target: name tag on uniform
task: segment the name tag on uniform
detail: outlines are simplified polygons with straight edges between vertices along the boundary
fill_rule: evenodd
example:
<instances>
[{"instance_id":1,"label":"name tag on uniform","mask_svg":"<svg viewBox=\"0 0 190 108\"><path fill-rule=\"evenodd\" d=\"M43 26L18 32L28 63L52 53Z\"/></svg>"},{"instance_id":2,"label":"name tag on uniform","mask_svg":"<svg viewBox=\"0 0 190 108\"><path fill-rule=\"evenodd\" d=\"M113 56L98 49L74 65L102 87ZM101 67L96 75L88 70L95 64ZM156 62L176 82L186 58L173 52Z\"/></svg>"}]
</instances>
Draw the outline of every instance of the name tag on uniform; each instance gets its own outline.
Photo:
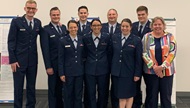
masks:
<instances>
[{"instance_id":1,"label":"name tag on uniform","mask_svg":"<svg viewBox=\"0 0 190 108\"><path fill-rule=\"evenodd\" d=\"M80 44L80 46L83 46L83 44Z\"/></svg>"},{"instance_id":2,"label":"name tag on uniform","mask_svg":"<svg viewBox=\"0 0 190 108\"><path fill-rule=\"evenodd\" d=\"M67 48L71 47L71 45L65 45L65 48Z\"/></svg>"},{"instance_id":3,"label":"name tag on uniform","mask_svg":"<svg viewBox=\"0 0 190 108\"><path fill-rule=\"evenodd\" d=\"M135 46L130 44L127 46L134 48L135 48Z\"/></svg>"},{"instance_id":4,"label":"name tag on uniform","mask_svg":"<svg viewBox=\"0 0 190 108\"><path fill-rule=\"evenodd\" d=\"M26 29L20 29L20 31L26 31Z\"/></svg>"},{"instance_id":5,"label":"name tag on uniform","mask_svg":"<svg viewBox=\"0 0 190 108\"><path fill-rule=\"evenodd\" d=\"M55 35L51 35L50 37L53 38L51 37L55 37Z\"/></svg>"}]
</instances>

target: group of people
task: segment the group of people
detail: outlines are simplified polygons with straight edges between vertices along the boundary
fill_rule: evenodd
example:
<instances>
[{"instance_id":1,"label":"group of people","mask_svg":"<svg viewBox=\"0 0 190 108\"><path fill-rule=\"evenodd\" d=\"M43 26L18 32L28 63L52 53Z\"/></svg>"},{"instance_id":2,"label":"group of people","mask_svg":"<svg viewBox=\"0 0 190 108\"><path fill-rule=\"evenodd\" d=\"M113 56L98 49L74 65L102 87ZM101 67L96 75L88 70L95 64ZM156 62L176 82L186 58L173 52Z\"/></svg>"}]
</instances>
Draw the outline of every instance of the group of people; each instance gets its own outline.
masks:
<instances>
[{"instance_id":1,"label":"group of people","mask_svg":"<svg viewBox=\"0 0 190 108\"><path fill-rule=\"evenodd\" d=\"M67 23L67 27L60 23L60 19L61 13L58 7L54 7L50 9L50 16L51 20L49 24L42 27L40 19L34 18L34 16L37 11L37 3L33 0L28 0L25 5L24 9L26 13L24 16L15 18L12 20L8 37L8 43L9 59L13 73L14 87L14 108L22 108L24 79L26 75L26 108L35 108L36 99L35 94L35 89L37 70L38 59L37 54L37 44L36 40L38 35L40 35L40 41L45 67L48 78L48 102L49 108L83 108L107 108L109 93L109 86L111 83L111 88L110 95L112 108L141 108L142 103L141 78L143 75L146 86L146 93L145 108L158 108L158 93L160 93L161 104L161 108L171 108L171 101L173 78L174 72L175 74L174 60L176 52L176 42L173 35L165 31L166 25L162 17L154 17L151 22L148 19L148 10L146 6L139 6L136 11L137 15L139 21L133 23L129 18L125 18L119 23L117 22L118 14L116 9L109 9L107 14L108 22L103 24L99 19L93 19L91 22L87 21L88 15L88 8L85 6L78 7L78 11L79 21L71 20Z\"/></svg>"}]
</instances>

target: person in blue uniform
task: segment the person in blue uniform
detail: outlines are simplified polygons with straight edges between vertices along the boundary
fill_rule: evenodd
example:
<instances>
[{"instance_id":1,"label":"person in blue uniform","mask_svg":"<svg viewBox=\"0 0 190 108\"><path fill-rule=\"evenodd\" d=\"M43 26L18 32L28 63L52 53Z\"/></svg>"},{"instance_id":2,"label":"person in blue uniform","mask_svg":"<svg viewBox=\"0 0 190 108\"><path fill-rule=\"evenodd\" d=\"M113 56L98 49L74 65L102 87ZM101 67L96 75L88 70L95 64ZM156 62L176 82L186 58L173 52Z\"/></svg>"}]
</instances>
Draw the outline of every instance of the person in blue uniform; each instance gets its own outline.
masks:
<instances>
[{"instance_id":1,"label":"person in blue uniform","mask_svg":"<svg viewBox=\"0 0 190 108\"><path fill-rule=\"evenodd\" d=\"M89 15L87 6L80 6L78 9L78 15L79 19L78 24L78 35L83 36L86 34L90 33L91 31L90 22L87 20L88 16ZM87 95L85 83L84 84L84 107L87 108L88 108L89 105L87 105L88 101L88 96Z\"/></svg>"},{"instance_id":2,"label":"person in blue uniform","mask_svg":"<svg viewBox=\"0 0 190 108\"><path fill-rule=\"evenodd\" d=\"M89 16L88 9L86 6L80 6L78 9L78 15L79 19L78 24L78 35L83 36L86 34L89 34L87 33L91 32L90 23L88 20L87 22L88 14Z\"/></svg>"},{"instance_id":3,"label":"person in blue uniform","mask_svg":"<svg viewBox=\"0 0 190 108\"><path fill-rule=\"evenodd\" d=\"M9 61L13 72L14 90L14 108L22 108L23 96L23 92L24 80L26 76L26 107L29 108L34 108L36 103L35 90L37 71L38 58L37 53L37 44L36 40L38 35L41 34L42 29L40 20L36 18L34 18L34 16L37 11L37 5L36 1L32 0L27 0L29 1L26 1L24 9L26 13L24 16L15 18L12 20L8 36L8 43Z\"/></svg>"},{"instance_id":4,"label":"person in blue uniform","mask_svg":"<svg viewBox=\"0 0 190 108\"><path fill-rule=\"evenodd\" d=\"M134 35L138 36L142 39L145 34L149 32L151 32L150 23L150 21L148 19L148 8L145 6L140 6L136 9L137 17L138 17L138 21L137 21L133 23L132 32ZM141 79L138 81L137 82L136 91L137 93L135 97L134 96L134 100L132 108L141 108L142 102L142 98L141 83ZM143 63L142 65L143 67L144 62L141 63ZM142 72L143 74L143 69Z\"/></svg>"},{"instance_id":5,"label":"person in blue uniform","mask_svg":"<svg viewBox=\"0 0 190 108\"><path fill-rule=\"evenodd\" d=\"M110 37L108 33L102 33L101 31L102 25L100 20L98 19L93 19L91 22L91 26L92 32L88 34L87 34L83 37L84 41L85 51L86 55L85 70L85 78L86 90L88 97L88 108L107 108L108 90L107 92L109 85L109 68L110 46ZM95 95L98 94L98 96Z\"/></svg>"},{"instance_id":6,"label":"person in blue uniform","mask_svg":"<svg viewBox=\"0 0 190 108\"><path fill-rule=\"evenodd\" d=\"M67 25L67 26L69 33L69 34L64 37L61 38L59 43L58 60L59 76L63 83L63 90L64 108L82 108L82 98L83 84L84 68L83 70L84 65L83 65L84 47L83 49L84 45L83 42L82 37L77 34L78 26L77 27L77 22L73 20L70 20Z\"/></svg>"},{"instance_id":7,"label":"person in blue uniform","mask_svg":"<svg viewBox=\"0 0 190 108\"><path fill-rule=\"evenodd\" d=\"M107 33L109 33L111 37L113 34L116 34L121 32L120 27L120 25L117 21L118 15L117 10L112 8L113 9L109 9L107 15L108 22L107 23L103 23L102 26L102 27L101 31Z\"/></svg>"},{"instance_id":8,"label":"person in blue uniform","mask_svg":"<svg viewBox=\"0 0 190 108\"><path fill-rule=\"evenodd\" d=\"M136 81L138 81L139 80L141 76L142 54L142 46L141 39L131 33L132 23L130 19L126 18L122 20L121 25L121 34L117 34L112 36L112 61L111 73L113 80L112 78L114 85L114 90L116 95L119 100L119 108L132 108L133 98L136 94Z\"/></svg>"},{"instance_id":9,"label":"person in blue uniform","mask_svg":"<svg viewBox=\"0 0 190 108\"><path fill-rule=\"evenodd\" d=\"M46 72L48 76L48 102L49 108L63 108L62 93L62 82L59 77L58 72L58 43L60 38L66 35L66 27L65 25L61 25L60 27L60 17L61 13L58 7L54 7L50 9L50 14L51 22L47 25L44 26L44 30L43 34L40 38L41 44L42 53L43 55Z\"/></svg>"},{"instance_id":10,"label":"person in blue uniform","mask_svg":"<svg viewBox=\"0 0 190 108\"><path fill-rule=\"evenodd\" d=\"M117 22L118 15L117 10L112 8L113 9L109 9L107 13L107 16L108 22L102 24L102 28L101 31L107 33L109 33L110 37L112 37L112 35L116 34L121 33L120 25L121 24ZM114 93L113 85L113 81L111 79L111 102L112 108L118 108L119 102L119 101Z\"/></svg>"}]
</instances>

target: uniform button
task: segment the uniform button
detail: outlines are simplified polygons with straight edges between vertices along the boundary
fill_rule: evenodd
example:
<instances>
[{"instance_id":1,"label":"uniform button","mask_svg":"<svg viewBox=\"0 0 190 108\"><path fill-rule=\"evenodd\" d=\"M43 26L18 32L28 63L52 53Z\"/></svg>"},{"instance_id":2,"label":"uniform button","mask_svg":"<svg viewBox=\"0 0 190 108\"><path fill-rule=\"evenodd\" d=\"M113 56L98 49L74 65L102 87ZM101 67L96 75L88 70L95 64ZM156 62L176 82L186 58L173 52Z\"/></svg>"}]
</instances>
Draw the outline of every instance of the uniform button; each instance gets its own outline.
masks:
<instances>
[{"instance_id":1,"label":"uniform button","mask_svg":"<svg viewBox=\"0 0 190 108\"><path fill-rule=\"evenodd\" d=\"M31 39L30 42L32 42Z\"/></svg>"},{"instance_id":2,"label":"uniform button","mask_svg":"<svg viewBox=\"0 0 190 108\"><path fill-rule=\"evenodd\" d=\"M97 49L96 50L97 52Z\"/></svg>"},{"instance_id":3,"label":"uniform button","mask_svg":"<svg viewBox=\"0 0 190 108\"><path fill-rule=\"evenodd\" d=\"M74 57L77 58L77 56Z\"/></svg>"},{"instance_id":4,"label":"uniform button","mask_svg":"<svg viewBox=\"0 0 190 108\"><path fill-rule=\"evenodd\" d=\"M98 61L98 59L95 60Z\"/></svg>"},{"instance_id":5,"label":"uniform button","mask_svg":"<svg viewBox=\"0 0 190 108\"><path fill-rule=\"evenodd\" d=\"M95 55L98 56L98 54Z\"/></svg>"},{"instance_id":6,"label":"uniform button","mask_svg":"<svg viewBox=\"0 0 190 108\"><path fill-rule=\"evenodd\" d=\"M122 57L122 55L119 56Z\"/></svg>"},{"instance_id":7,"label":"uniform button","mask_svg":"<svg viewBox=\"0 0 190 108\"><path fill-rule=\"evenodd\" d=\"M121 63L121 60L118 61Z\"/></svg>"},{"instance_id":8,"label":"uniform button","mask_svg":"<svg viewBox=\"0 0 190 108\"><path fill-rule=\"evenodd\" d=\"M121 52L123 52L122 49Z\"/></svg>"},{"instance_id":9,"label":"uniform button","mask_svg":"<svg viewBox=\"0 0 190 108\"><path fill-rule=\"evenodd\" d=\"M77 51L74 52L77 53Z\"/></svg>"},{"instance_id":10,"label":"uniform button","mask_svg":"<svg viewBox=\"0 0 190 108\"><path fill-rule=\"evenodd\" d=\"M76 63L78 62L76 61L75 61Z\"/></svg>"},{"instance_id":11,"label":"uniform button","mask_svg":"<svg viewBox=\"0 0 190 108\"><path fill-rule=\"evenodd\" d=\"M31 48L31 46L28 47Z\"/></svg>"}]
</instances>

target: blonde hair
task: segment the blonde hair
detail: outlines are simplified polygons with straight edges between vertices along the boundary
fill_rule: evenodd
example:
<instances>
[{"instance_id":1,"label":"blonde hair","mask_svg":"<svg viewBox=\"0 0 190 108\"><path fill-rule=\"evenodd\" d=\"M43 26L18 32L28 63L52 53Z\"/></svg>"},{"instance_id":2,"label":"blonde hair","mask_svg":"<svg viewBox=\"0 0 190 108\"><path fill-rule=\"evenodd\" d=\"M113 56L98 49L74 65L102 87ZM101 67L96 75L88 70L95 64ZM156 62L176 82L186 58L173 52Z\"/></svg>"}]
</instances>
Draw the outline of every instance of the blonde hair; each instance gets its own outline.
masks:
<instances>
[{"instance_id":1,"label":"blonde hair","mask_svg":"<svg viewBox=\"0 0 190 108\"><path fill-rule=\"evenodd\" d=\"M37 5L37 2L34 0L27 0L25 4L26 5L28 3L32 4L33 3Z\"/></svg>"},{"instance_id":2,"label":"blonde hair","mask_svg":"<svg viewBox=\"0 0 190 108\"><path fill-rule=\"evenodd\" d=\"M158 17L154 17L152 20L151 25L150 23L151 30L153 28L153 24L158 20L160 20L164 26L164 31L166 28L166 24L163 18L163 17L156 16Z\"/></svg>"}]
</instances>

